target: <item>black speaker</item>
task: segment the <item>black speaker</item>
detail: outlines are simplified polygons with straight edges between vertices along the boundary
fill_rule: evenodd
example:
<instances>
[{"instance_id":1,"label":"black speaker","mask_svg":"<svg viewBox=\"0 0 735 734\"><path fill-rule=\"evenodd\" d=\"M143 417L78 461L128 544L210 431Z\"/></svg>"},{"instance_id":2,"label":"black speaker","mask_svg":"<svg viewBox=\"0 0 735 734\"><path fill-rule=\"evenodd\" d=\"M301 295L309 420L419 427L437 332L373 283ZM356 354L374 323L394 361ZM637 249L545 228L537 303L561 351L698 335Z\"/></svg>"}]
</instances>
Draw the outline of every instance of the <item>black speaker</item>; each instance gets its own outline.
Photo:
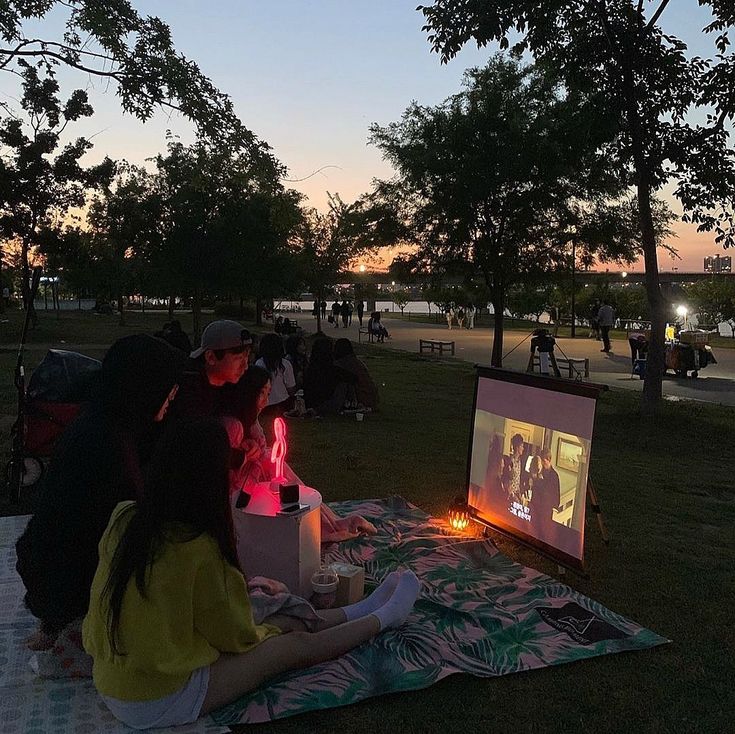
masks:
<instances>
[{"instance_id":1,"label":"black speaker","mask_svg":"<svg viewBox=\"0 0 735 734\"><path fill-rule=\"evenodd\" d=\"M281 505L285 507L294 504L298 504L300 499L299 486L298 484L281 484L279 488L279 496Z\"/></svg>"}]
</instances>

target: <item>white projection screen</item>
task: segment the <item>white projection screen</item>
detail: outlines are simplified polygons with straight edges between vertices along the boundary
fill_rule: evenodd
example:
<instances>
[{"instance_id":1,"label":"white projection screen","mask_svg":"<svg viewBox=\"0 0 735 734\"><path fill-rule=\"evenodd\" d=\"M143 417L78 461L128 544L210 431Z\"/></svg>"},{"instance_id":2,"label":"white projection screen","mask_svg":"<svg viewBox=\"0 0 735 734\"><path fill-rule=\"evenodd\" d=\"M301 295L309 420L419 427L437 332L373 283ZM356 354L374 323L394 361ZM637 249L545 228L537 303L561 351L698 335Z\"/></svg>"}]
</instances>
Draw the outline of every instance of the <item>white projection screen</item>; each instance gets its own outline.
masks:
<instances>
[{"instance_id":1,"label":"white projection screen","mask_svg":"<svg viewBox=\"0 0 735 734\"><path fill-rule=\"evenodd\" d=\"M584 538L586 493L596 401L604 387L478 366L468 469L468 504L473 517L484 524L503 532L570 567L584 569Z\"/></svg>"}]
</instances>

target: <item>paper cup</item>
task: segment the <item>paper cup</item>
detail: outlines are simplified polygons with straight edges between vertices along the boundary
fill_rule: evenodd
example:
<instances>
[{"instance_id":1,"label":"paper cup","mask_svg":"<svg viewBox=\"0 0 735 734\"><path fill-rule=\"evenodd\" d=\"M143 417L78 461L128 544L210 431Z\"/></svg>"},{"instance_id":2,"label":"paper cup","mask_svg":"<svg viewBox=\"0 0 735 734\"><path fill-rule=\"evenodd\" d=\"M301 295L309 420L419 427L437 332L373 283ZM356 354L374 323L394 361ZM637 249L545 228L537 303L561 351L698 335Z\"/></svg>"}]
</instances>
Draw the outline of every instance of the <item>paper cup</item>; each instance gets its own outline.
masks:
<instances>
[{"instance_id":1,"label":"paper cup","mask_svg":"<svg viewBox=\"0 0 735 734\"><path fill-rule=\"evenodd\" d=\"M356 413L355 415L356 419L358 422L362 422L364 417L364 414L362 413Z\"/></svg>"}]
</instances>

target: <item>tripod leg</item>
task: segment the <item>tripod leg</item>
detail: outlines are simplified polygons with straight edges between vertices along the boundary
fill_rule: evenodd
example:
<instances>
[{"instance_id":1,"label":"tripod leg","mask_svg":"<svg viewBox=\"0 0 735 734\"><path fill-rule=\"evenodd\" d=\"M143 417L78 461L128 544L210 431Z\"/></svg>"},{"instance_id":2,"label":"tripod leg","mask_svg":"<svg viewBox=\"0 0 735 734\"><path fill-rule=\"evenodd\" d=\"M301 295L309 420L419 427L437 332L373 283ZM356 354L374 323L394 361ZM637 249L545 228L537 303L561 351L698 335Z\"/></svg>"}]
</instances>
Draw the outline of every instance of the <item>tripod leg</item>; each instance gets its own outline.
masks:
<instances>
[{"instance_id":1,"label":"tripod leg","mask_svg":"<svg viewBox=\"0 0 735 734\"><path fill-rule=\"evenodd\" d=\"M587 488L587 492L590 499L591 507L596 516L603 541L606 545L609 544L609 536L604 521L601 508L597 499L597 497L591 482L588 479Z\"/></svg>"},{"instance_id":2,"label":"tripod leg","mask_svg":"<svg viewBox=\"0 0 735 734\"><path fill-rule=\"evenodd\" d=\"M560 370L559 370L555 355L552 350L549 354L550 360L556 377L559 378L561 377Z\"/></svg>"}]
</instances>

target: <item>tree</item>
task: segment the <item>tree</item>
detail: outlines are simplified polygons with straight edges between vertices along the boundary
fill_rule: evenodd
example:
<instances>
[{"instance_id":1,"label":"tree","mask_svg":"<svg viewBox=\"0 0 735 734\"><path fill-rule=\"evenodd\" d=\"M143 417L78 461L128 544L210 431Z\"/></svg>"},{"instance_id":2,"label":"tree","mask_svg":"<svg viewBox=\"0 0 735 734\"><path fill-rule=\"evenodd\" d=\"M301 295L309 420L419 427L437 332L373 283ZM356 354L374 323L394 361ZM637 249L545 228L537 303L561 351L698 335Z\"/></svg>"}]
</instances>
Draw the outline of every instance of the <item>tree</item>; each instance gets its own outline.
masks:
<instances>
[{"instance_id":1,"label":"tree","mask_svg":"<svg viewBox=\"0 0 735 734\"><path fill-rule=\"evenodd\" d=\"M161 235L157 245L150 254L150 260L171 300L176 293L192 298L193 328L195 338L200 334L202 304L205 294L214 294L238 286L256 288L250 275L261 266L257 261L265 255L255 247L273 244L266 220L270 215L269 206L284 192L280 183L283 167L265 151L233 151L226 141L212 141L201 138L188 147L170 136L166 155L156 156L155 188L161 203Z\"/></svg>"},{"instance_id":2,"label":"tree","mask_svg":"<svg viewBox=\"0 0 735 734\"><path fill-rule=\"evenodd\" d=\"M411 299L411 292L405 289L399 289L391 292L391 301L400 309L402 316L406 306Z\"/></svg>"},{"instance_id":3,"label":"tree","mask_svg":"<svg viewBox=\"0 0 735 734\"><path fill-rule=\"evenodd\" d=\"M509 289L507 300L507 308L510 314L516 318L522 319L532 316L538 324L542 314L550 308L552 285L543 286L535 282L529 282L516 285Z\"/></svg>"},{"instance_id":4,"label":"tree","mask_svg":"<svg viewBox=\"0 0 735 734\"><path fill-rule=\"evenodd\" d=\"M113 185L104 188L103 194L96 196L91 203L88 215L91 234L92 255L100 275L105 279L109 297L116 300L121 325L125 325L125 298L133 291L136 275L142 268L135 268L161 241L160 222L162 214L162 202L153 189L153 180L146 170L123 162L118 167L118 174Z\"/></svg>"},{"instance_id":5,"label":"tree","mask_svg":"<svg viewBox=\"0 0 735 734\"><path fill-rule=\"evenodd\" d=\"M114 163L107 158L97 166L83 168L78 161L93 146L86 138L80 138L67 144L57 153L61 135L70 123L93 113L83 90L75 90L63 104L59 98L59 87L52 70L45 75L22 60L20 64L23 90L20 105L27 118L25 122L19 117L9 115L0 124L0 231L4 239L18 239L21 247L21 289L24 306L32 312L34 325L36 320L30 296L30 252L50 236L49 231L59 227L70 209L84 205L88 190L102 185L113 177Z\"/></svg>"},{"instance_id":6,"label":"tree","mask_svg":"<svg viewBox=\"0 0 735 734\"><path fill-rule=\"evenodd\" d=\"M201 72L196 63L177 52L173 45L169 27L157 17L140 15L127 0L37 0L6 0L0 7L0 36L6 47L0 49L0 71L15 73L26 62L38 61L50 72L54 66L68 66L89 76L109 81L116 85L123 109L144 121L150 118L157 107L178 110L194 122L201 135L215 139L227 138L232 146L258 146L255 136L244 128L234 112L230 99L219 91ZM64 36L53 38L25 35L24 24L29 21L35 24L53 12L56 17L63 11L66 15Z\"/></svg>"},{"instance_id":7,"label":"tree","mask_svg":"<svg viewBox=\"0 0 735 734\"><path fill-rule=\"evenodd\" d=\"M558 268L568 257L567 243L597 205L618 192L618 181L608 175L604 157L597 154L603 139L596 137L602 132L589 124L587 107L579 99L563 94L555 79L539 67L522 67L518 61L498 55L483 69L471 69L465 74L463 91L434 108L410 105L400 122L385 127L371 126L371 138L398 172L392 181L379 183L378 192L399 211L397 219L409 223L412 238L431 269L448 260L464 260L483 275L495 313L492 365L502 366L504 318L508 289L513 284L547 270Z\"/></svg>"},{"instance_id":8,"label":"tree","mask_svg":"<svg viewBox=\"0 0 735 734\"><path fill-rule=\"evenodd\" d=\"M696 309L696 314L700 323L719 325L719 323L727 323L731 329L731 336L735 339L735 285L729 277L714 277L710 280L698 281L686 289L686 293Z\"/></svg>"},{"instance_id":9,"label":"tree","mask_svg":"<svg viewBox=\"0 0 735 734\"><path fill-rule=\"evenodd\" d=\"M660 401L664 363L664 334L666 306L659 280L652 201L653 193L672 180L675 184L675 194L685 210L685 219L694 222L700 231L716 231L717 241L728 247L735 242L732 193L735 188L735 167L726 123L735 116L735 54L730 50L728 34L735 26L735 5L723 0L698 0L700 6L709 6L715 19L704 31L715 35L716 58L687 57L685 43L661 29L669 0L606 0L581 3L576 0L518 0L511 5L503 0L435 0L431 5L421 6L430 43L446 62L471 38L480 46L497 41L503 49L513 44L517 54L528 50L545 66L561 74L570 93L585 97L599 129L609 132L609 149L616 159L616 166L636 191L646 277L645 283L652 319L652 333L642 400L642 412L652 415ZM689 112L699 109L707 115L706 123L692 122Z\"/></svg>"},{"instance_id":10,"label":"tree","mask_svg":"<svg viewBox=\"0 0 735 734\"><path fill-rule=\"evenodd\" d=\"M337 282L340 275L353 266L358 257L369 252L374 252L381 243L379 233L381 228L379 210L367 205L364 199L348 205L337 195L328 194L329 207L327 213L320 213L314 209L304 209L302 221L295 230L294 243L297 254L302 279L318 301L322 301L329 287ZM321 332L321 312L317 311L317 332Z\"/></svg>"}]
</instances>

